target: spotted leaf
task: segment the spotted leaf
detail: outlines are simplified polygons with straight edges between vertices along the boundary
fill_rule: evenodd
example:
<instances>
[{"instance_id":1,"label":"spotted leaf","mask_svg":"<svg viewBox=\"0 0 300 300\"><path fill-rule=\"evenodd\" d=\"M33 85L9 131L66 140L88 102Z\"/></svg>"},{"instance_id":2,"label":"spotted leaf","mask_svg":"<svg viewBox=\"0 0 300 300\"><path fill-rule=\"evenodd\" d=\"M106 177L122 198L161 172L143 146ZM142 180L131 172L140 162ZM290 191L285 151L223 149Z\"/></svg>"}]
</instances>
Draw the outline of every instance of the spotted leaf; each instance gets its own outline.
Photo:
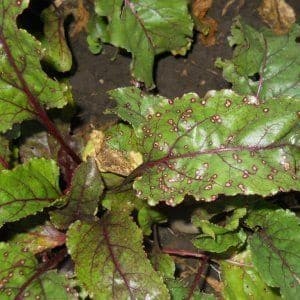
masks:
<instances>
[{"instance_id":1,"label":"spotted leaf","mask_svg":"<svg viewBox=\"0 0 300 300\"><path fill-rule=\"evenodd\" d=\"M14 170L3 170L0 174L0 227L7 222L12 222L41 211L46 207L53 205L56 199L60 197L59 180L59 170L54 161L42 159L33 159L25 164L17 166Z\"/></svg>"},{"instance_id":2,"label":"spotted leaf","mask_svg":"<svg viewBox=\"0 0 300 300\"><path fill-rule=\"evenodd\" d=\"M78 280L85 288L88 292L90 296L96 299L160 299L164 300L170 298L167 290L163 283L162 279L152 268L150 262L147 258L142 245L143 239L141 231L127 214L121 211L112 212L104 216L100 221L89 222L78 221L72 224L67 234L67 245L70 254L75 263L75 270Z\"/></svg>"},{"instance_id":3,"label":"spotted leaf","mask_svg":"<svg viewBox=\"0 0 300 300\"><path fill-rule=\"evenodd\" d=\"M67 103L69 94L67 85L58 83L58 82L49 78L43 71L40 62L44 54L40 43L26 31L17 27L16 20L18 16L28 6L29 0L2 0L0 6L0 88L1 92L0 101L0 132L4 132L11 128L13 124L21 122L28 119L38 118L42 119L45 118L44 108L62 107Z\"/></svg>"},{"instance_id":4,"label":"spotted leaf","mask_svg":"<svg viewBox=\"0 0 300 300\"><path fill-rule=\"evenodd\" d=\"M75 171L70 188L70 190L67 195L67 199L68 203L63 207L54 211L50 212L51 220L56 227L63 229L67 229L69 225L73 222L78 219L86 219L94 216L97 212L99 199L101 194L103 190L103 185L100 174L97 168L95 161L90 159L86 162L83 162Z\"/></svg>"},{"instance_id":5,"label":"spotted leaf","mask_svg":"<svg viewBox=\"0 0 300 300\"><path fill-rule=\"evenodd\" d=\"M238 19L232 26L232 35L229 39L230 45L235 47L232 59L223 61L219 59L215 62L217 66L223 68L223 77L233 85L233 90L239 93L253 96L259 99L300 97L300 83L299 78L300 74L299 63L300 65L299 48L299 44L296 39L300 37L300 25L294 25L288 34L281 36L276 35L269 29L264 28L259 30L256 30L250 26L245 24Z\"/></svg>"},{"instance_id":6,"label":"spotted leaf","mask_svg":"<svg viewBox=\"0 0 300 300\"><path fill-rule=\"evenodd\" d=\"M111 91L111 95L117 102L117 106L113 111L126 121L132 123L138 140L139 150L143 156L143 164L132 172L131 177L135 177L134 187L138 196L148 201L151 206L163 201L170 205L175 205L183 200L186 194L193 195L198 199L208 201L215 200L219 194L233 195L240 194L258 194L262 196L272 195L279 191L300 190L299 169L300 154L299 133L298 128L300 99L278 99L270 100L266 103L257 104L251 97L244 97L236 94L230 90L211 91L203 98L199 98L195 93L185 94L182 98L170 99L159 97L159 103L151 96L141 94L140 90L133 88L122 88ZM139 99L136 104L135 99Z\"/></svg>"},{"instance_id":7,"label":"spotted leaf","mask_svg":"<svg viewBox=\"0 0 300 300\"><path fill-rule=\"evenodd\" d=\"M66 300L77 299L76 293L69 284L67 279L63 274L59 274L55 271L49 271L41 272L41 268L39 269L38 262L34 255L25 248L20 248L18 245L5 243L0 243L0 262L1 266L0 273L0 298L4 300L19 299L38 299L43 300L66 299Z\"/></svg>"},{"instance_id":8,"label":"spotted leaf","mask_svg":"<svg viewBox=\"0 0 300 300\"><path fill-rule=\"evenodd\" d=\"M90 33L88 40L92 52L97 53L101 49L100 42L105 43L110 43L117 47L125 48L128 52L132 53L133 60L131 66L133 76L139 81L145 82L146 86L150 88L154 87L152 74L155 55L171 50L175 54L180 54L184 55L191 45L191 41L193 26L192 20L188 13L187 1L183 0L130 0L102 1L97 0L95 3L96 16L90 26Z\"/></svg>"},{"instance_id":9,"label":"spotted leaf","mask_svg":"<svg viewBox=\"0 0 300 300\"><path fill-rule=\"evenodd\" d=\"M250 238L249 242L254 266L256 267L264 281L271 287L280 287L280 291L283 297L287 299L297 299L300 293L300 265L299 261L300 245L300 225L299 218L293 213L287 210L277 210L263 209L261 210L253 210L249 217L250 221L248 223L255 231L254 235Z\"/></svg>"}]
</instances>

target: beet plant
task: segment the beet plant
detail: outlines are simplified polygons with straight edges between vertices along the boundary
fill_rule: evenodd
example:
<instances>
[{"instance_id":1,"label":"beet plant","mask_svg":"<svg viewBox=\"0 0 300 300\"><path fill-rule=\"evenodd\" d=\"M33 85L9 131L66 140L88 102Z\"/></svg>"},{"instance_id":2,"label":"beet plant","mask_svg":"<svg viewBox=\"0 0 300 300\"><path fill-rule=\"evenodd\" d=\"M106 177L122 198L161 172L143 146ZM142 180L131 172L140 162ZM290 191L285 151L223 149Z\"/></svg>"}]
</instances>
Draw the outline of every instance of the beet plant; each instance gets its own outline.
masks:
<instances>
[{"instance_id":1,"label":"beet plant","mask_svg":"<svg viewBox=\"0 0 300 300\"><path fill-rule=\"evenodd\" d=\"M232 59L216 60L216 66L223 69L223 77L232 84L232 89L210 90L203 98L192 92L172 100L150 92L154 86L153 67L156 55L166 52L185 55L191 45L194 26L185 0L95 1L95 13L89 24L88 44L94 53L99 53L104 42L123 48L132 54L131 72L135 82L143 82L147 90L134 86L117 88L108 93L116 105L108 111L119 116L119 122L87 132L84 137L71 133L70 122L74 107L70 84L52 75L71 70L72 57L66 41L63 23L68 14L53 4L44 9L40 17L43 22L43 34L34 35L23 29L18 18L29 5L29 0L3 0L0 5L0 269L0 299L280 299L298 299L300 294L300 244L299 219L293 210L280 205L280 197L290 197L300 190L299 169L300 156L299 129L300 108L299 25L295 24L287 35L276 36L266 28L256 30L238 19L233 23L229 43L234 48ZM159 224L168 222L166 210L192 199L198 200L195 211L190 215L191 224L198 232L191 238L195 250L165 249L159 242ZM177 274L175 257L179 255L197 257L199 266L192 284L186 285ZM209 267L218 271L217 288L212 293L200 287L200 282L205 280Z\"/></svg>"}]
</instances>

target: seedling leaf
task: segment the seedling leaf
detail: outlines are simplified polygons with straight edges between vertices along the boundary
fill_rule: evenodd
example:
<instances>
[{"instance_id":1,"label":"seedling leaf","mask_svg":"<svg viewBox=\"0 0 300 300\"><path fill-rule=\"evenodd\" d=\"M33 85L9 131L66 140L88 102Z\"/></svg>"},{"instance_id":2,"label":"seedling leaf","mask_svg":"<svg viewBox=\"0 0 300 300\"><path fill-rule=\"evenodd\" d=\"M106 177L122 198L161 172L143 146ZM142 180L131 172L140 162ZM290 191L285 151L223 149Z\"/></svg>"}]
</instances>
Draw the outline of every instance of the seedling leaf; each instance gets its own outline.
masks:
<instances>
[{"instance_id":1,"label":"seedling leaf","mask_svg":"<svg viewBox=\"0 0 300 300\"><path fill-rule=\"evenodd\" d=\"M131 66L132 73L136 80L144 82L149 89L154 87L152 74L155 55L168 51L178 54L184 55L190 47L192 34L193 24L192 20L188 13L187 2L184 0L162 0L158 1L148 0L133 0L101 1L97 0L95 4L96 15L89 27L91 28L91 34L88 39L91 49L95 53L101 49L101 46L97 46L97 40L101 40L102 43L110 43L117 47L125 48L128 52L132 53L133 60Z\"/></svg>"},{"instance_id":2,"label":"seedling leaf","mask_svg":"<svg viewBox=\"0 0 300 300\"><path fill-rule=\"evenodd\" d=\"M136 177L134 184L138 196L147 201L151 206L163 201L170 205L175 205L181 202L186 194L193 195L198 199L208 201L215 200L219 194L233 195L240 194L258 194L262 196L272 195L279 191L300 190L299 169L300 153L297 126L299 119L299 99L271 99L266 103L257 104L246 97L239 96L230 90L212 91L204 98L199 98L195 93L185 94L182 98L169 99L141 94L140 90L131 87L113 90L110 94L117 102L117 106L113 111L126 121L131 122L138 140L138 144L144 163L132 172L131 177Z\"/></svg>"},{"instance_id":3,"label":"seedling leaf","mask_svg":"<svg viewBox=\"0 0 300 300\"><path fill-rule=\"evenodd\" d=\"M67 245L70 254L75 263L75 270L78 279L84 286L91 296L97 299L151 299L161 299L165 300L170 298L167 290L163 283L162 278L154 271L143 250L142 241L142 233L129 216L121 211L115 212L112 211L104 216L100 221L89 222L78 221L71 225L67 235Z\"/></svg>"},{"instance_id":4,"label":"seedling leaf","mask_svg":"<svg viewBox=\"0 0 300 300\"><path fill-rule=\"evenodd\" d=\"M59 178L59 170L56 164L53 160L37 159L33 159L25 164L17 166L14 170L3 170L0 174L0 227L7 222L12 222L41 211L46 207L51 206L60 195L60 191L58 182Z\"/></svg>"},{"instance_id":5,"label":"seedling leaf","mask_svg":"<svg viewBox=\"0 0 300 300\"><path fill-rule=\"evenodd\" d=\"M266 100L270 98L288 98L292 97L299 98L300 94L300 68L299 45L296 40L300 35L300 25L295 24L287 35L280 36L276 35L269 29L256 30L250 26L243 23L238 19L233 25L231 31L232 35L229 39L230 46L235 46L232 60L223 60L217 59L216 66L223 68L223 77L233 85L233 90L241 94L252 95L260 99Z\"/></svg>"}]
</instances>

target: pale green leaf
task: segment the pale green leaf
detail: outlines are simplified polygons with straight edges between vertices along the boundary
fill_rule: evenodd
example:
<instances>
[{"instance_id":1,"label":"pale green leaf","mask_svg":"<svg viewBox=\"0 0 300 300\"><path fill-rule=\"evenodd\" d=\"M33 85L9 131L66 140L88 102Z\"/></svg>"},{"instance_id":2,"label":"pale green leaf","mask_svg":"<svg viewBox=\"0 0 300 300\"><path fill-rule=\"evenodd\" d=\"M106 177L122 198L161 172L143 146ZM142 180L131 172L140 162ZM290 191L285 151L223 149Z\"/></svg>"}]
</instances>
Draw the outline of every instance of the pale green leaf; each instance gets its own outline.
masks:
<instances>
[{"instance_id":1,"label":"pale green leaf","mask_svg":"<svg viewBox=\"0 0 300 300\"><path fill-rule=\"evenodd\" d=\"M94 17L89 26L91 34L88 38L88 42L93 53L101 50L101 46L97 46L97 39L104 43L110 43L117 47L123 48L132 54L132 59L131 69L134 77L139 81L143 81L149 89L154 87L153 78L153 67L155 55L168 51L178 54L184 55L190 47L193 27L192 19L188 13L187 0L126 0L106 1L96 0L95 5L96 17Z\"/></svg>"},{"instance_id":2,"label":"pale green leaf","mask_svg":"<svg viewBox=\"0 0 300 300\"><path fill-rule=\"evenodd\" d=\"M276 35L269 29L264 28L259 30L256 30L250 26L245 24L238 19L233 25L231 31L232 35L229 39L230 46L235 46L232 60L223 60L217 59L216 66L223 68L223 76L227 81L231 82L235 91L242 94L255 96L259 99L279 98L300 98L300 70L299 43L295 40L300 37L300 26L295 24L287 35L280 36Z\"/></svg>"},{"instance_id":3,"label":"pale green leaf","mask_svg":"<svg viewBox=\"0 0 300 300\"><path fill-rule=\"evenodd\" d=\"M252 213L253 226L256 218L256 231L251 238L249 242L254 264L264 281L269 285L273 287L280 287L281 294L287 299L298 299L300 294L300 261L299 257L300 249L300 223L295 214L287 210L276 210L272 211L268 210L258 210L257 219L255 209ZM261 216L264 212L264 217Z\"/></svg>"},{"instance_id":4,"label":"pale green leaf","mask_svg":"<svg viewBox=\"0 0 300 300\"><path fill-rule=\"evenodd\" d=\"M88 291L90 296L96 299L159 299L164 300L170 298L167 290L163 283L162 279L153 269L145 254L142 244L143 239L141 231L127 214L121 211L116 212L112 211L104 216L101 220L90 222L76 221L70 228L67 234L67 245L70 254L75 264L75 270L78 280L84 287Z\"/></svg>"},{"instance_id":5,"label":"pale green leaf","mask_svg":"<svg viewBox=\"0 0 300 300\"><path fill-rule=\"evenodd\" d=\"M170 255L163 253L160 251L153 251L153 253L151 253L150 260L154 269L159 272L163 277L164 278L170 279L174 279L175 270L176 268L174 260Z\"/></svg>"},{"instance_id":6,"label":"pale green leaf","mask_svg":"<svg viewBox=\"0 0 300 300\"><path fill-rule=\"evenodd\" d=\"M21 122L25 120L41 117L42 107L48 108L63 107L67 102L65 95L68 94L69 87L49 78L43 71L40 62L44 54L40 43L26 31L17 27L16 20L18 16L28 6L29 0L14 1L8 0L2 0L0 7L0 88L1 92L0 99L0 132L4 132L11 128L13 124Z\"/></svg>"},{"instance_id":7,"label":"pale green leaf","mask_svg":"<svg viewBox=\"0 0 300 300\"><path fill-rule=\"evenodd\" d=\"M298 136L298 128L300 99L277 99L269 100L267 104L256 104L246 97L239 96L230 90L212 91L202 99L193 93L187 94L180 98L170 99L143 94L138 89L130 87L113 90L110 94L117 102L117 107L113 111L126 121L131 122L138 140L138 146L144 161L130 176L137 177L134 184L138 196L152 205L164 200L168 205L175 205L181 202L186 194L193 195L197 199L209 201L214 200L221 194L231 195L242 194L248 195L255 194L266 196L282 191L300 190L299 170L300 154ZM120 145L124 142L120 137Z\"/></svg>"},{"instance_id":8,"label":"pale green leaf","mask_svg":"<svg viewBox=\"0 0 300 300\"><path fill-rule=\"evenodd\" d=\"M46 207L51 206L61 195L59 187L59 170L55 162L51 160L39 159L33 159L25 164L17 166L14 170L3 170L0 174L0 226L7 222L12 222L41 211Z\"/></svg>"},{"instance_id":9,"label":"pale green leaf","mask_svg":"<svg viewBox=\"0 0 300 300\"><path fill-rule=\"evenodd\" d=\"M60 300L78 299L75 291L71 287L67 279L63 274L59 274L55 271L50 271L40 272L38 268L38 263L34 255L30 252L14 244L0 243L0 262L1 266L0 273L0 298L4 300L21 299Z\"/></svg>"},{"instance_id":10,"label":"pale green leaf","mask_svg":"<svg viewBox=\"0 0 300 300\"><path fill-rule=\"evenodd\" d=\"M239 299L239 300L258 299L270 300L274 299L280 299L279 294L273 289L267 286L261 278L257 271L254 267L252 263L251 254L249 250L247 250L231 257L229 261L224 260L220 261L222 281L224 284L223 295L226 300Z\"/></svg>"}]
</instances>

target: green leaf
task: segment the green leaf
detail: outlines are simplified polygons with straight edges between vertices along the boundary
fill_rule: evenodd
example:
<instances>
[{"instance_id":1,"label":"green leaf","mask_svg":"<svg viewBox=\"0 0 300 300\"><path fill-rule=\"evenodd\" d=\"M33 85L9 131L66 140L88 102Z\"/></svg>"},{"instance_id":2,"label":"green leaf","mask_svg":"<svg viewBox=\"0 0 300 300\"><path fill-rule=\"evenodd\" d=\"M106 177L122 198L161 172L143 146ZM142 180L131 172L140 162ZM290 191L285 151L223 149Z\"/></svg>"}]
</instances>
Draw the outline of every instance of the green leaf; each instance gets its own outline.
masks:
<instances>
[{"instance_id":1,"label":"green leaf","mask_svg":"<svg viewBox=\"0 0 300 300\"><path fill-rule=\"evenodd\" d=\"M231 247L237 248L241 246L245 243L247 236L245 232L241 229L241 230L233 232L229 232L222 234L216 235L214 239L212 237L205 234L200 235L196 237L193 241L193 244L199 249L203 251L207 251L215 253L221 253L225 252L231 248L233 248Z\"/></svg>"},{"instance_id":2,"label":"green leaf","mask_svg":"<svg viewBox=\"0 0 300 300\"><path fill-rule=\"evenodd\" d=\"M173 259L170 255L163 253L160 251L153 251L155 252L151 253L150 260L154 269L160 273L163 277L164 278L170 279L174 279L175 270L176 268L175 263Z\"/></svg>"},{"instance_id":3,"label":"green leaf","mask_svg":"<svg viewBox=\"0 0 300 300\"><path fill-rule=\"evenodd\" d=\"M232 216L230 217L226 220L226 224L225 226L221 226L210 222L211 221L205 220L201 220L199 217L195 216L192 218L192 222L195 226L200 227L203 232L204 233L210 236L214 239L215 235L224 234L235 230L238 229L240 220L242 218L246 215L247 211L246 208L239 208L234 210Z\"/></svg>"},{"instance_id":4,"label":"green leaf","mask_svg":"<svg viewBox=\"0 0 300 300\"><path fill-rule=\"evenodd\" d=\"M231 31L232 35L229 39L229 45L235 46L232 60L223 60L219 59L215 62L217 66L223 68L223 77L233 85L233 90L239 93L247 95L252 95L261 100L267 100L270 98L287 98L300 96L300 83L299 79L300 73L299 67L300 62L299 51L299 45L296 40L300 35L300 26L295 24L287 35L280 36L276 35L269 29L264 28L259 30L256 30L250 26L245 24L238 19L233 25Z\"/></svg>"},{"instance_id":5,"label":"green leaf","mask_svg":"<svg viewBox=\"0 0 300 300\"><path fill-rule=\"evenodd\" d=\"M212 91L204 98L200 98L194 93L186 94L181 98L169 99L141 94L140 90L131 87L113 90L109 93L117 102L117 107L111 111L119 115L122 119L131 123L138 139L139 150L142 154L144 163L137 168L130 176L138 177L133 184L138 196L147 201L151 206L163 201L170 205L175 205L181 202L186 194L193 195L197 199L209 201L216 199L219 194L231 195L242 194L248 195L255 194L266 196L282 191L300 190L299 170L300 154L299 148L298 129L300 99L277 99L269 100L267 104L254 104L246 97L239 96L230 90Z\"/></svg>"},{"instance_id":6,"label":"green leaf","mask_svg":"<svg viewBox=\"0 0 300 300\"><path fill-rule=\"evenodd\" d=\"M64 96L69 93L69 87L65 84L61 84L56 81L49 78L43 71L41 67L40 62L44 54L40 43L26 31L17 27L16 20L18 16L28 6L29 0L12 1L8 0L2 0L0 8L0 88L1 92L0 111L0 132L4 132L11 128L13 124L21 122L25 120L41 117L42 106L47 108L62 107L67 103L67 98Z\"/></svg>"},{"instance_id":7,"label":"green leaf","mask_svg":"<svg viewBox=\"0 0 300 300\"><path fill-rule=\"evenodd\" d=\"M25 232L18 233L9 241L20 246L22 249L25 248L29 251L35 254L40 253L48 249L51 249L65 244L65 234L59 231L54 227L50 224L44 224L46 225L36 226Z\"/></svg>"},{"instance_id":8,"label":"green leaf","mask_svg":"<svg viewBox=\"0 0 300 300\"><path fill-rule=\"evenodd\" d=\"M281 294L287 299L298 299L300 292L300 263L299 259L300 247L300 224L299 220L294 213L280 209L280 210L271 211L265 210L265 215L262 219L262 211L259 211L256 221L256 231L251 238L249 242L254 264L264 281L269 285L273 287L280 287ZM255 217L252 217L253 222Z\"/></svg>"},{"instance_id":9,"label":"green leaf","mask_svg":"<svg viewBox=\"0 0 300 300\"><path fill-rule=\"evenodd\" d=\"M77 299L76 293L70 286L67 279L63 274L59 274L55 271L39 272L37 260L32 253L13 244L4 243L0 243L0 262L1 266L0 275L0 298L4 300L19 299L25 299L23 298L32 299L51 300L59 299L63 300L72 299Z\"/></svg>"},{"instance_id":10,"label":"green leaf","mask_svg":"<svg viewBox=\"0 0 300 300\"><path fill-rule=\"evenodd\" d=\"M55 162L51 160L39 159L33 159L25 164L17 166L14 170L3 170L0 174L0 227L7 222L12 222L41 211L46 207L52 206L56 199L61 196L59 186L59 170Z\"/></svg>"},{"instance_id":11,"label":"green leaf","mask_svg":"<svg viewBox=\"0 0 300 300\"><path fill-rule=\"evenodd\" d=\"M71 223L79 219L89 219L97 213L99 200L104 188L99 171L98 170L95 161L90 159L86 162L80 164L78 168L77 168L73 177L69 193L67 195L67 205L60 209L50 212L51 222L57 227L61 229L67 229Z\"/></svg>"},{"instance_id":12,"label":"green leaf","mask_svg":"<svg viewBox=\"0 0 300 300\"><path fill-rule=\"evenodd\" d=\"M96 17L90 23L89 28L92 29L88 41L90 45L90 49L94 53L101 50L101 46L97 46L97 39L104 43L110 43L117 47L125 48L128 52L132 53L133 58L131 68L134 77L139 81L143 81L149 89L154 87L152 74L155 55L168 51L172 51L175 54L185 55L186 51L190 48L193 26L192 20L188 12L187 0L127 0L105 1L97 0L95 4Z\"/></svg>"},{"instance_id":13,"label":"green leaf","mask_svg":"<svg viewBox=\"0 0 300 300\"><path fill-rule=\"evenodd\" d=\"M56 8L55 10L54 5L50 5L48 8L44 9L41 15L41 18L44 23L44 35L41 39L42 46L46 49L44 58L42 60L46 62L56 70L60 72L65 72L70 70L72 66L72 55L70 50L67 44L65 36L64 21L65 21L64 17L57 13Z\"/></svg>"},{"instance_id":14,"label":"green leaf","mask_svg":"<svg viewBox=\"0 0 300 300\"><path fill-rule=\"evenodd\" d=\"M183 300L187 299L196 300L212 300L216 299L213 295L209 294L202 293L198 291L195 291L191 298L187 298L189 295L189 288L185 286L183 282L182 282L177 279L173 279L175 280L167 280L167 285L171 294L171 299L174 300Z\"/></svg>"},{"instance_id":15,"label":"green leaf","mask_svg":"<svg viewBox=\"0 0 300 300\"><path fill-rule=\"evenodd\" d=\"M223 295L225 299L231 300L234 299L244 300L253 299L264 299L269 300L276 299L280 299L280 297L275 290L267 286L261 278L257 271L254 267L252 263L251 252L248 250L231 257L230 261L226 261L224 260L220 261L221 272L224 285Z\"/></svg>"},{"instance_id":16,"label":"green leaf","mask_svg":"<svg viewBox=\"0 0 300 300\"><path fill-rule=\"evenodd\" d=\"M163 283L162 279L152 268L150 263L146 257L142 244L143 239L141 231L127 214L119 211L106 214L100 221L88 222L78 221L71 225L67 235L67 245L70 254L75 263L75 270L78 279L88 292L90 296L96 299L147 299L169 299L169 295L167 290Z\"/></svg>"}]
</instances>

